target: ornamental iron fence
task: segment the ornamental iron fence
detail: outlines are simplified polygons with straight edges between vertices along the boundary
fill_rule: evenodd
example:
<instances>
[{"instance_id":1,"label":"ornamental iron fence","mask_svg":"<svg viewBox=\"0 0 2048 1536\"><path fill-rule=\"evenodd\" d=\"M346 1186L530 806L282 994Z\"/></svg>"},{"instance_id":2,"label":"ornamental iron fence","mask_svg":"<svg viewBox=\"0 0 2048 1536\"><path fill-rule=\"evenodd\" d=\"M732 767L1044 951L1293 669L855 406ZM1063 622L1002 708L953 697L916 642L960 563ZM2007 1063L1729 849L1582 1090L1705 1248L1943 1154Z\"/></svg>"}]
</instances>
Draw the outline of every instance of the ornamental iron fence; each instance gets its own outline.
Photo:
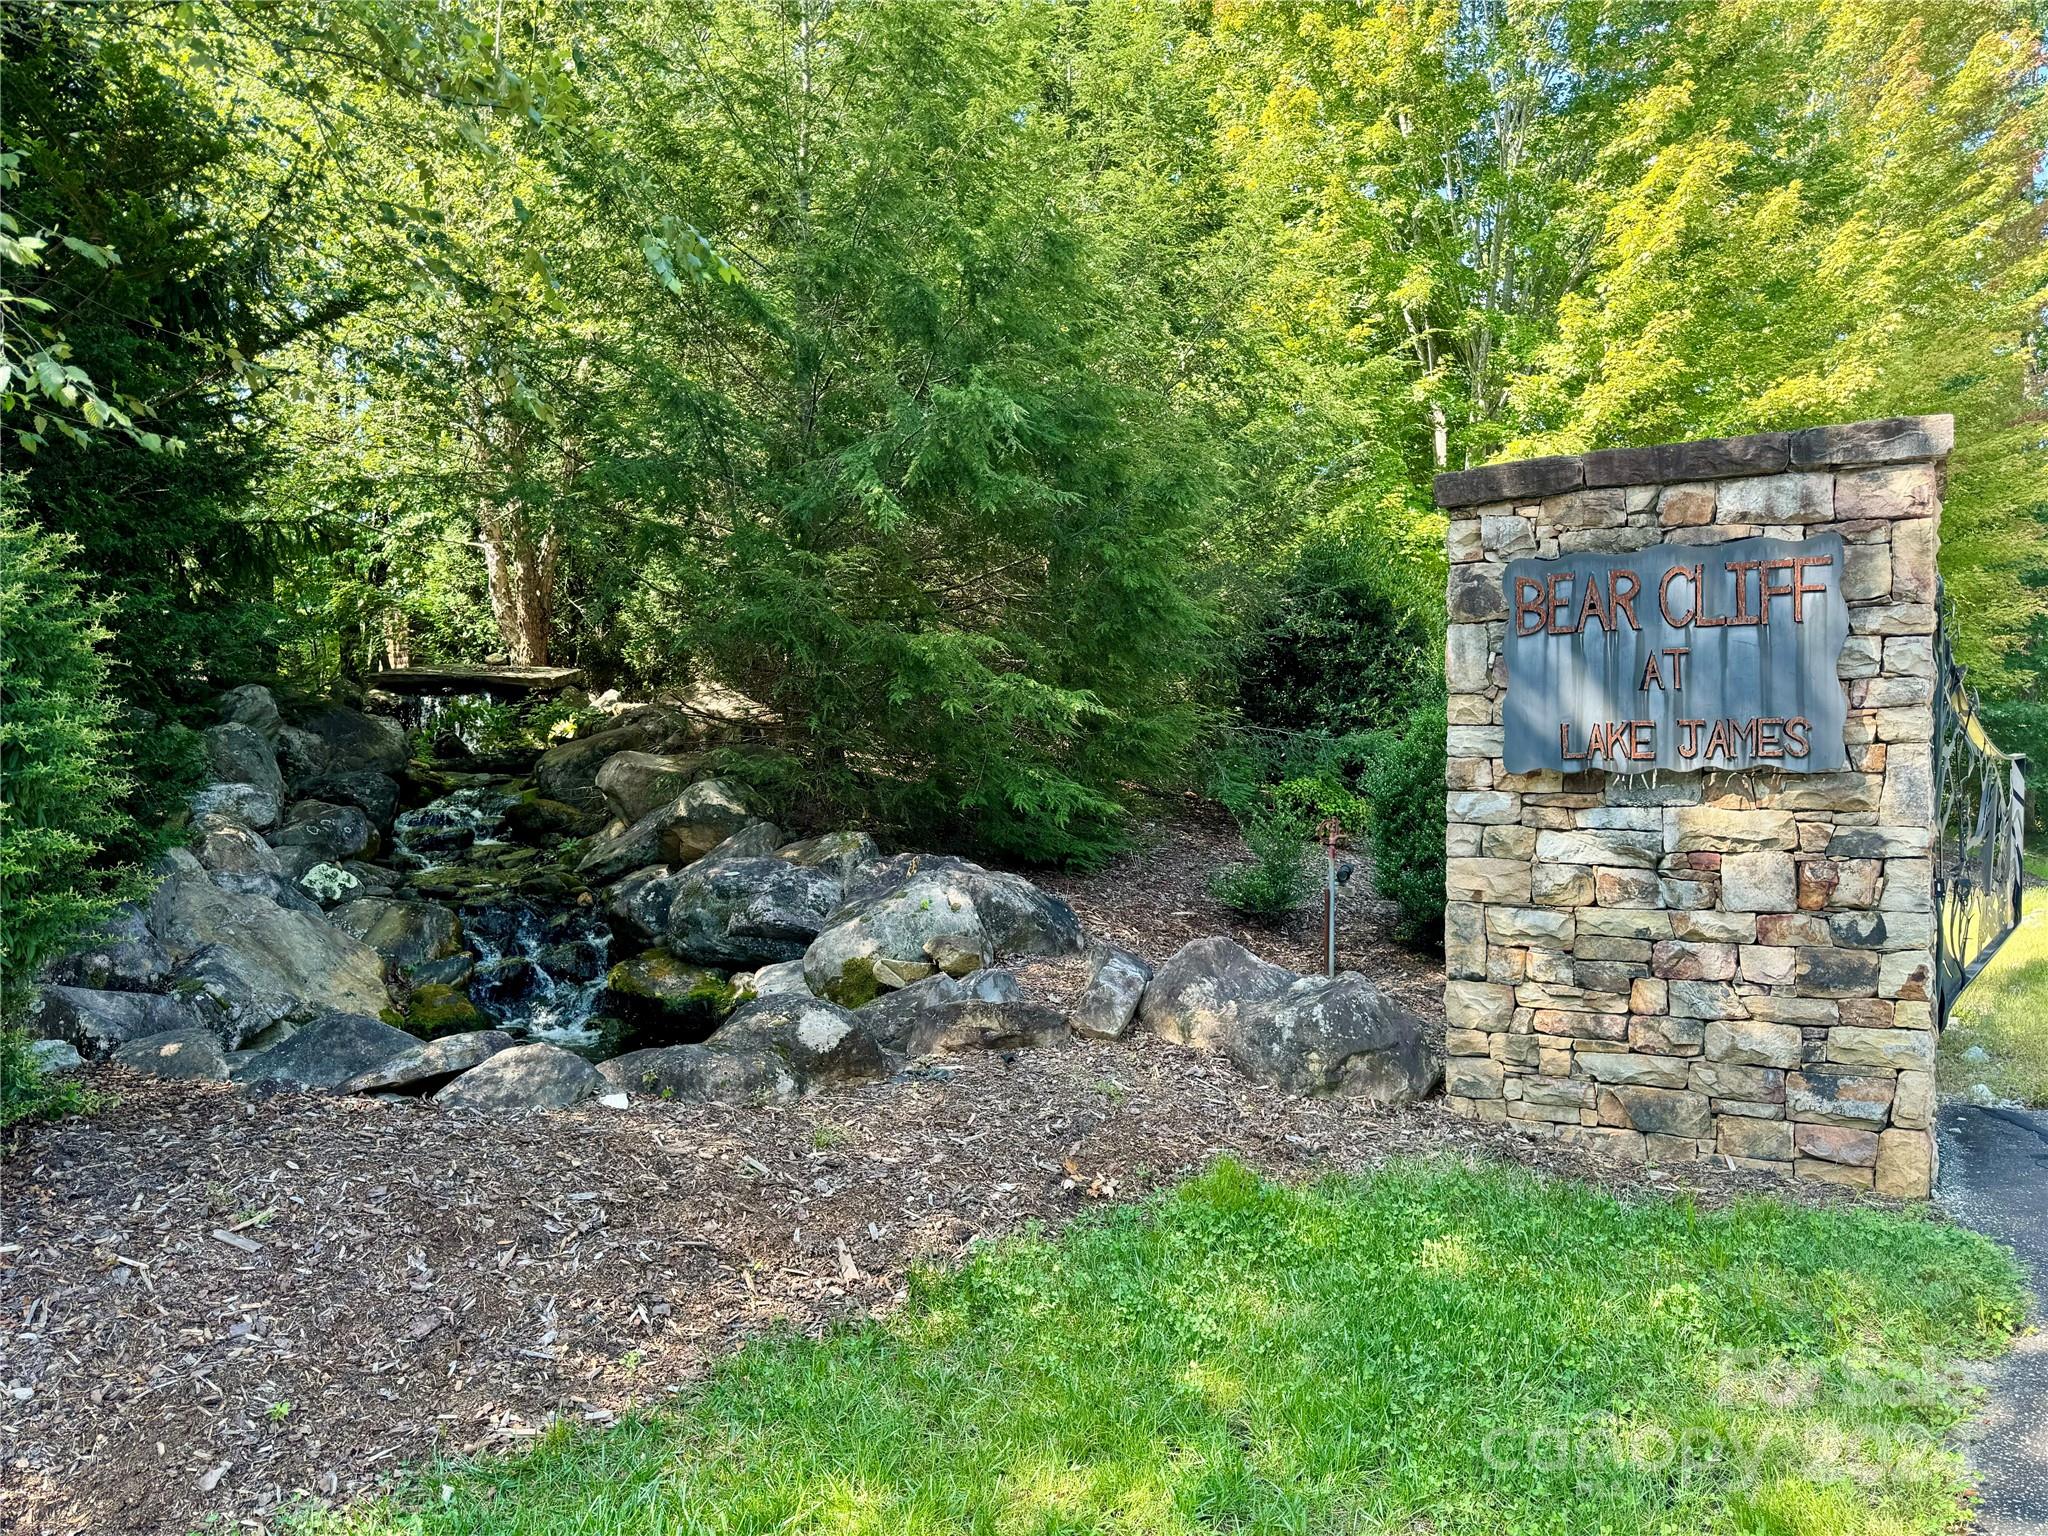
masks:
<instances>
[{"instance_id":1,"label":"ornamental iron fence","mask_svg":"<svg viewBox=\"0 0 2048 1536\"><path fill-rule=\"evenodd\" d=\"M2025 758L2000 751L1984 728L1975 694L1954 658L1949 640L1950 606L1941 598L1934 650L1935 678L1933 762L1933 883L1936 926L1933 1005L1936 1028L1945 1026L1958 995L1980 972L2021 919L2022 857L2026 810Z\"/></svg>"}]
</instances>

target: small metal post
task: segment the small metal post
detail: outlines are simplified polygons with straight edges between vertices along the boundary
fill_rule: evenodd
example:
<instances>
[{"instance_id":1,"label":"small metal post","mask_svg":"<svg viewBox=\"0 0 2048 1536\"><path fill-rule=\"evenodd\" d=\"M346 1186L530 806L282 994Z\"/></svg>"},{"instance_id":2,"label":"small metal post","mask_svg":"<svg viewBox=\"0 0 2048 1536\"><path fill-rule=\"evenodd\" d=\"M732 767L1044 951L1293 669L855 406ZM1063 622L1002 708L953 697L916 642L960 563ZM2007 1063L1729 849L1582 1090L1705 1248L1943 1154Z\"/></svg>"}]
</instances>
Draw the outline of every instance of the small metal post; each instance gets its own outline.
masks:
<instances>
[{"instance_id":1,"label":"small metal post","mask_svg":"<svg viewBox=\"0 0 2048 1536\"><path fill-rule=\"evenodd\" d=\"M1322 829L1326 855L1326 975L1333 978L1337 973L1336 903L1338 881L1337 866L1337 840L1340 829L1337 819L1333 817L1326 820Z\"/></svg>"}]
</instances>

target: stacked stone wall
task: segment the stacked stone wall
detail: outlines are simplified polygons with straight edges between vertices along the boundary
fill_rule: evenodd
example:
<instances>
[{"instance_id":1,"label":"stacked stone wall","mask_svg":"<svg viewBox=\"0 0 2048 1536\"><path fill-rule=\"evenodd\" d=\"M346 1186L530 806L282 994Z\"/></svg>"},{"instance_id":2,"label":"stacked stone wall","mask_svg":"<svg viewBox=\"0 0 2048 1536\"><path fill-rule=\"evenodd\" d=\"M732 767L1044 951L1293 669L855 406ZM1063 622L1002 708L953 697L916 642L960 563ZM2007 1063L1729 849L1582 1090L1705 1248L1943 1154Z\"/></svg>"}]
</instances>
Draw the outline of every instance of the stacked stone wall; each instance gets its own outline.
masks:
<instances>
[{"instance_id":1,"label":"stacked stone wall","mask_svg":"<svg viewBox=\"0 0 2048 1536\"><path fill-rule=\"evenodd\" d=\"M1933 756L1938 525L1952 420L1933 416L1527 461L1438 476L1437 498L1448 514L1447 1091L1452 1109L1635 1160L1669 1162L1724 1156L1736 1165L1912 1196L1928 1194L1934 1171ZM1507 773L1503 758L1505 565L1511 558L1719 543L1760 534L1799 540L1829 530L1846 541L1841 585L1851 620L1837 669L1848 701L1846 773L1707 770L1631 775L1603 771Z\"/></svg>"}]
</instances>

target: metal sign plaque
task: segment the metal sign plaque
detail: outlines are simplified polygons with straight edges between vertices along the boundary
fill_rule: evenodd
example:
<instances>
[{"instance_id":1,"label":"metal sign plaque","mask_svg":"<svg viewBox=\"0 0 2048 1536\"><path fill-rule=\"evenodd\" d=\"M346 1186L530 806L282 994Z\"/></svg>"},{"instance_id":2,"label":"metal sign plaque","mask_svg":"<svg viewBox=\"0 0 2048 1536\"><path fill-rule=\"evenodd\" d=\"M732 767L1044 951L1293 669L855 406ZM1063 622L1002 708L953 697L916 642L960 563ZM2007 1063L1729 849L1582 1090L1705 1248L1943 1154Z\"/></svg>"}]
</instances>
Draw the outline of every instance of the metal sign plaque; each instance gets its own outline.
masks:
<instances>
[{"instance_id":1,"label":"metal sign plaque","mask_svg":"<svg viewBox=\"0 0 2048 1536\"><path fill-rule=\"evenodd\" d=\"M1846 769L1844 737L1847 701L1836 668L1850 625L1841 586L1845 553L1841 536L1831 533L1801 540L1755 537L1717 545L1662 545L1619 555L1582 554L1510 561L1504 577L1507 612L1504 764L1509 773L1596 768L1614 772L1762 767L1795 773Z\"/></svg>"}]
</instances>

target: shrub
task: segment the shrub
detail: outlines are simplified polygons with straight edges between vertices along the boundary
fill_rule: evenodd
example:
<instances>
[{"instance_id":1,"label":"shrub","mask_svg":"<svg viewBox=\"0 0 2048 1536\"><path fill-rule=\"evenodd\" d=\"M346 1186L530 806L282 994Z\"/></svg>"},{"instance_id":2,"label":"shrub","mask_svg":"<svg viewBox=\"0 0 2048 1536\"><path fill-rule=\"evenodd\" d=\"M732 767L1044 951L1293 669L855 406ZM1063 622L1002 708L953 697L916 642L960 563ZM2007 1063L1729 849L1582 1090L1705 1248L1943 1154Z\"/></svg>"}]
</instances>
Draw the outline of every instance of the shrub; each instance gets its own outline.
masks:
<instances>
[{"instance_id":1,"label":"shrub","mask_svg":"<svg viewBox=\"0 0 2048 1536\"><path fill-rule=\"evenodd\" d=\"M20 1030L0 1029L0 1132L34 1121L50 1120L91 1110L100 1099L74 1080L47 1075L31 1050L32 1041Z\"/></svg>"},{"instance_id":2,"label":"shrub","mask_svg":"<svg viewBox=\"0 0 2048 1536\"><path fill-rule=\"evenodd\" d=\"M127 884L129 872L103 856L107 843L131 835L120 801L131 785L115 765L117 707L108 686L103 605L88 598L66 563L72 543L25 523L14 510L16 482L0 480L0 1016L12 1009L20 987L46 961L104 920Z\"/></svg>"},{"instance_id":3,"label":"shrub","mask_svg":"<svg viewBox=\"0 0 2048 1536\"><path fill-rule=\"evenodd\" d=\"M1436 687L1441 674L1441 645L1428 620L1392 587L1383 556L1352 539L1332 536L1309 542L1279 580L1238 673L1238 710L1253 724L1280 730L1346 733L1390 725Z\"/></svg>"},{"instance_id":4,"label":"shrub","mask_svg":"<svg viewBox=\"0 0 2048 1536\"><path fill-rule=\"evenodd\" d=\"M1316 889L1317 870L1309 855L1309 845L1319 837L1323 824L1333 817L1349 831L1363 825L1368 817L1365 803L1333 775L1318 774L1285 780L1231 807L1238 815L1254 861L1224 869L1211 880L1211 894L1237 912L1253 916L1278 917L1298 909Z\"/></svg>"},{"instance_id":5,"label":"shrub","mask_svg":"<svg viewBox=\"0 0 2048 1536\"><path fill-rule=\"evenodd\" d=\"M1412 710L1398 730L1378 733L1359 783L1370 808L1369 839L1374 861L1374 885L1379 895L1396 903L1399 913L1397 931L1408 942L1440 943L1445 901L1445 832L1446 709L1441 700Z\"/></svg>"}]
</instances>

